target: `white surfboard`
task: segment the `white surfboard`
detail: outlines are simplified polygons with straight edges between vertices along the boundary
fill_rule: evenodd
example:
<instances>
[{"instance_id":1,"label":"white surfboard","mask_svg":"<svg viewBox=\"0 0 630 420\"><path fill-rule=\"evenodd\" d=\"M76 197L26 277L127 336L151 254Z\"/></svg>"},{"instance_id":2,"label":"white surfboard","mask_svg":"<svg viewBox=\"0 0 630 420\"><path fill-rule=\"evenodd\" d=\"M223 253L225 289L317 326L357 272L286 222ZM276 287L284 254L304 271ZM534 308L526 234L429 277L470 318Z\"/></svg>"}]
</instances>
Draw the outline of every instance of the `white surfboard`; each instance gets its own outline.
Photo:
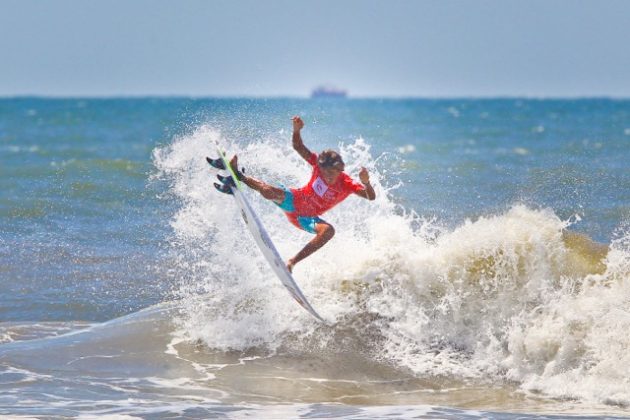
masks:
<instances>
[{"instance_id":1,"label":"white surfboard","mask_svg":"<svg viewBox=\"0 0 630 420\"><path fill-rule=\"evenodd\" d=\"M242 217L244 220L256 243L262 252L265 258L281 282L297 302L312 315L320 321L326 323L323 319L312 307L305 297L292 276L261 222L243 193L243 187L241 182L237 179L236 175L232 170L225 154L218 143L216 145L219 154L235 183L236 187L230 187Z\"/></svg>"}]
</instances>

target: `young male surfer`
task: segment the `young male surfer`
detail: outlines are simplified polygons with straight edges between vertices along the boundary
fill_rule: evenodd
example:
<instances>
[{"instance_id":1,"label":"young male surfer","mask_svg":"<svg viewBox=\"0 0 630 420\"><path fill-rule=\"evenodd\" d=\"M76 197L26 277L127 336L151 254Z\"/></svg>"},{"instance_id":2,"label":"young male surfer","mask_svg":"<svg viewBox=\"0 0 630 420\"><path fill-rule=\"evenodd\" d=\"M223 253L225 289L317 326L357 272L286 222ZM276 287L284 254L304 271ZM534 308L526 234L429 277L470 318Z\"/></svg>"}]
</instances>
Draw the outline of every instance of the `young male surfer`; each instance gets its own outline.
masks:
<instances>
[{"instance_id":1,"label":"young male surfer","mask_svg":"<svg viewBox=\"0 0 630 420\"><path fill-rule=\"evenodd\" d=\"M376 195L370 181L367 169L362 167L359 174L360 184L344 172L345 165L340 155L334 151L329 149L325 150L318 155L310 151L304 144L300 133L305 124L298 115L292 118L293 124L292 144L294 149L313 167L311 177L308 183L301 188L291 189L284 187L276 187L244 174L238 170L238 163L236 154L230 161L230 165L239 179L247 186L257 191L265 198L272 201L282 209L291 223L297 227L316 235L306 246L287 262L287 267L290 272L296 264L318 250L332 238L335 232L333 226L319 217L321 215L342 201L352 193L369 200L374 200Z\"/></svg>"}]
</instances>

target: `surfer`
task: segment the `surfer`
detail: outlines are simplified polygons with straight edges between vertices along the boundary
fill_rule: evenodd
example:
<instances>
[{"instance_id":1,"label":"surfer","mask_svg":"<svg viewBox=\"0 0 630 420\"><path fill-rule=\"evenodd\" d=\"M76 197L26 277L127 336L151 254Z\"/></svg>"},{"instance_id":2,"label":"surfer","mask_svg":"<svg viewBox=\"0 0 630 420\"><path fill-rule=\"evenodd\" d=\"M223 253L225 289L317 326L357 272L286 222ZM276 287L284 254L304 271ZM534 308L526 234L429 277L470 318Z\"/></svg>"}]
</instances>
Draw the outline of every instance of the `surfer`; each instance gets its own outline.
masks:
<instances>
[{"instance_id":1,"label":"surfer","mask_svg":"<svg viewBox=\"0 0 630 420\"><path fill-rule=\"evenodd\" d=\"M334 236L335 231L332 225L319 217L353 193L368 200L375 200L376 194L370 182L368 170L363 166L359 173L360 184L344 172L345 165L341 156L336 152L329 149L322 151L319 155L311 151L304 145L301 135L301 131L304 126L304 122L298 115L292 118L293 124L292 144L297 153L312 166L312 173L309 182L304 186L297 189L273 186L244 174L238 170L238 162L236 154L231 160L230 164L236 175L244 184L258 192L265 198L272 201L284 211L289 221L297 227L315 235L315 236L306 246L287 262L287 267L290 273L295 265L318 250Z\"/></svg>"}]
</instances>

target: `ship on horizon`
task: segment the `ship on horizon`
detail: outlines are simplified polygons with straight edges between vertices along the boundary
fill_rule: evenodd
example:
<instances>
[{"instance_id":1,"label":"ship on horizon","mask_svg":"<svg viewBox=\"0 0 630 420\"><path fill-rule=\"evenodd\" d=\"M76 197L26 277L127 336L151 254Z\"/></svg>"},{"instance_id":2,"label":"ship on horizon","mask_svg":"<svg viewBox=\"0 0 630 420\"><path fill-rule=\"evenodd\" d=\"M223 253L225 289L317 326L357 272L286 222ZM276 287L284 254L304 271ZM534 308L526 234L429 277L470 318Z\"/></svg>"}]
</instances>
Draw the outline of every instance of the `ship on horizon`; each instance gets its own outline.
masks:
<instances>
[{"instance_id":1,"label":"ship on horizon","mask_svg":"<svg viewBox=\"0 0 630 420\"><path fill-rule=\"evenodd\" d=\"M311 94L311 98L347 98L347 91L330 85L323 85L319 86L312 90Z\"/></svg>"}]
</instances>

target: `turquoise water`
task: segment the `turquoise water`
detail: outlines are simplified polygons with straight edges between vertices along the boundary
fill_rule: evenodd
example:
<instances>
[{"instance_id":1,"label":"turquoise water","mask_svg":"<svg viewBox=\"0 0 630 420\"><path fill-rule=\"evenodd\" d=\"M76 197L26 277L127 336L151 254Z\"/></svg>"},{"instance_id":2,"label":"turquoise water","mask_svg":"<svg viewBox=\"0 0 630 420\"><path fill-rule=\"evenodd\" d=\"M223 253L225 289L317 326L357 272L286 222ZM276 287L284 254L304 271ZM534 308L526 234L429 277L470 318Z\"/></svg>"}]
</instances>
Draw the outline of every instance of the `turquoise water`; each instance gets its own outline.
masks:
<instances>
[{"instance_id":1,"label":"turquoise water","mask_svg":"<svg viewBox=\"0 0 630 420\"><path fill-rule=\"evenodd\" d=\"M128 315L166 301L181 305L173 325L159 327L155 345L168 349L200 343L210 352L195 364L222 364L235 350L243 360L269 360L264 369L276 369L288 353L302 361L313 357L312 346L332 357L324 372L346 365L345 350L358 346L365 382L372 387L361 395L380 395L392 391L386 386L379 390L380 369L394 369L384 377L404 376L409 398L376 398L375 404L406 406L424 404L498 411L601 413L617 414L630 403L629 387L611 388L617 377L602 367L628 350L626 339L608 341L588 334L592 329L623 330L627 325L628 231L630 217L630 101L599 99L569 100L498 99L426 100L189 99L179 98L115 99L17 99L0 99L0 320L6 339L0 347L5 390L16 390L15 369L23 369L36 376L55 371L50 364L26 362L13 356L19 346L37 335L45 343L23 348L42 358L47 337ZM298 114L305 120L304 140L311 149L341 148L352 175L357 176L359 165L369 166L380 198L373 204L350 199L325 217L335 225L338 237L317 256L300 264L295 276L318 311L338 323L332 331L323 332L292 305L272 307L268 302L286 297L268 273L232 212L231 203L213 194L211 174L202 162L216 138L239 155L248 172L271 182L298 185L307 174L290 149L291 116ZM299 392L280 397L270 391L268 399L237 392L229 373L212 371L217 378L217 412L229 411L238 400L256 404L370 403L342 385L305 399ZM82 403L99 399L79 392L81 381L94 373L95 365L61 375L70 386L68 411L48 412L50 388L28 389L41 404L31 413L14 400L0 398L0 412L61 415L85 412ZM250 196L284 256L294 252L307 241L272 207L254 195ZM566 328L555 325L550 314L583 304L589 319L566 318ZM425 379L437 390L442 377L456 391L439 400L419 391ZM492 398L469 403L459 394L481 386ZM171 394L162 412L176 411L182 400ZM585 283L615 287L585 296ZM135 347L124 328L112 341ZM255 367L239 361L250 370L232 373L258 380ZM428 364L437 352L444 355L444 370ZM188 365L181 377L205 376ZM139 361L125 360L134 371L147 368ZM560 342L541 338L545 331L554 331ZM567 386L572 381L590 382L592 388ZM110 390L125 384L103 378ZM422 335L410 334L413 325L424 325ZM144 389L146 401L163 398ZM500 395L495 391L507 382L510 391ZM352 261L335 259L345 253L353 256ZM585 333L576 338L575 321ZM89 342L82 342L87 353L94 351ZM196 385L214 387L208 378ZM573 380L561 375L575 369ZM568 352L569 340L580 349ZM605 306L588 306L595 298ZM108 401L124 398L106 393ZM595 389L608 389L608 398ZM243 305L253 308L243 316ZM565 366L555 372L550 364ZM179 355L193 350L178 348Z\"/></svg>"}]
</instances>

